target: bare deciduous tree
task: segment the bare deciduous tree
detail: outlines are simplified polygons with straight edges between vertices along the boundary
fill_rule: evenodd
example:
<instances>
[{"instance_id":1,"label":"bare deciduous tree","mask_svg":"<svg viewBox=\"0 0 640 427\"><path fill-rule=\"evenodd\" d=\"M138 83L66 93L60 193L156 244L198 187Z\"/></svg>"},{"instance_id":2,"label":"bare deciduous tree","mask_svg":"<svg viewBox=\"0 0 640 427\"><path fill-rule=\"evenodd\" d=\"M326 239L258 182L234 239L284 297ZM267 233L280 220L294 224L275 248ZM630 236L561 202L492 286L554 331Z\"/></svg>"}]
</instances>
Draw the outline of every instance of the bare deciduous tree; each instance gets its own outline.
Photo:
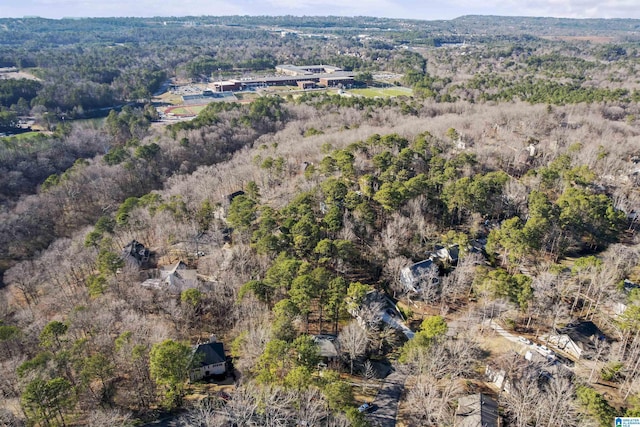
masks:
<instances>
[{"instance_id":1,"label":"bare deciduous tree","mask_svg":"<svg viewBox=\"0 0 640 427\"><path fill-rule=\"evenodd\" d=\"M91 412L88 419L88 425L99 427L123 427L131 425L131 414L117 409L99 409Z\"/></svg>"},{"instance_id":2,"label":"bare deciduous tree","mask_svg":"<svg viewBox=\"0 0 640 427\"><path fill-rule=\"evenodd\" d=\"M577 415L576 403L573 397L575 387L569 378L561 376L557 376L547 383L542 394L542 399L539 407L536 425L549 427L558 426L562 426L573 427L579 425L579 421Z\"/></svg>"},{"instance_id":3,"label":"bare deciduous tree","mask_svg":"<svg viewBox=\"0 0 640 427\"><path fill-rule=\"evenodd\" d=\"M354 319L339 333L338 340L341 352L345 353L349 357L350 363L350 371L353 375L353 364L355 359L365 353L367 349L369 341L367 333Z\"/></svg>"},{"instance_id":4,"label":"bare deciduous tree","mask_svg":"<svg viewBox=\"0 0 640 427\"><path fill-rule=\"evenodd\" d=\"M509 375L509 383L508 392L501 394L503 404L504 404L510 419L510 425L517 427L526 427L532 424L536 418L540 404L541 399L541 392L538 387L537 380L537 374L534 372L527 372L515 380L514 375Z\"/></svg>"},{"instance_id":5,"label":"bare deciduous tree","mask_svg":"<svg viewBox=\"0 0 640 427\"><path fill-rule=\"evenodd\" d=\"M406 402L410 418L414 421L415 425L434 426L446 425L453 418L454 410L454 399L462 393L462 387L454 380L439 381L435 378L427 374L423 374L418 376L414 385L412 386L407 394Z\"/></svg>"}]
</instances>

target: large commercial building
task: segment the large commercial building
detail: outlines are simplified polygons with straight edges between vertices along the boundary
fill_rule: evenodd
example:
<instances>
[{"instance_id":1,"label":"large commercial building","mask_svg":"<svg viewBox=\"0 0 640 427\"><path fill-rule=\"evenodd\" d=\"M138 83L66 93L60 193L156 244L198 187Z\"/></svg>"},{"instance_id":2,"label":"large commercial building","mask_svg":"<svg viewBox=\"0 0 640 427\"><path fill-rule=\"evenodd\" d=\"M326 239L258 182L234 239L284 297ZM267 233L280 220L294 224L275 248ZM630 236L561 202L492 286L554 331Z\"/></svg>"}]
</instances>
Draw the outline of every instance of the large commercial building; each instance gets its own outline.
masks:
<instances>
[{"instance_id":1,"label":"large commercial building","mask_svg":"<svg viewBox=\"0 0 640 427\"><path fill-rule=\"evenodd\" d=\"M276 72L282 74L293 76L297 76L319 74L329 74L343 71L341 68L333 66L327 65L318 65L298 66L287 64L283 65L276 65Z\"/></svg>"},{"instance_id":2,"label":"large commercial building","mask_svg":"<svg viewBox=\"0 0 640 427\"><path fill-rule=\"evenodd\" d=\"M242 79L233 79L226 81L220 81L212 83L216 92L238 91L257 87L280 86L289 86L310 87L312 83L317 83L322 86L330 87L341 86L348 86L354 83L354 72L344 71L337 67L325 65L295 66L291 65L278 65L275 70L282 75Z\"/></svg>"}]
</instances>

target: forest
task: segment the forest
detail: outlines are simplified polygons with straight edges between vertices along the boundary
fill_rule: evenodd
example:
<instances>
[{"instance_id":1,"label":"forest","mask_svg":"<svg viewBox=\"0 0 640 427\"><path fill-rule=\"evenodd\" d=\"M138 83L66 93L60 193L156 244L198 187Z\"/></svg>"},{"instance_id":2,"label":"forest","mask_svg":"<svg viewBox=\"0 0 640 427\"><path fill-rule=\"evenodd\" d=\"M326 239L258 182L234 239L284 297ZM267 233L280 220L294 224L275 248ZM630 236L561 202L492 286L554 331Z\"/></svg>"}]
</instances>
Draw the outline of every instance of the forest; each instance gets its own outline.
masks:
<instances>
[{"instance_id":1,"label":"forest","mask_svg":"<svg viewBox=\"0 0 640 427\"><path fill-rule=\"evenodd\" d=\"M29 119L39 131L0 138L0 426L134 426L165 419L183 426L459 426L464 399L478 394L494 400L503 426L611 426L615 416L640 416L640 243L638 239L640 136L638 21L481 17L429 22L359 17L188 17L55 20L33 18L0 20L0 66L29 77L0 79L0 131L10 132ZM356 72L371 87L404 87L410 95L371 98L326 89L207 104L192 121L159 122L157 96L176 80L194 83L259 74L285 64L334 64ZM194 346L208 342L213 334L224 347L225 378L193 379L199 361ZM382 403L393 380L400 386L399 397ZM578 339L581 324L591 328L587 338ZM326 355L327 341L336 354Z\"/></svg>"}]
</instances>

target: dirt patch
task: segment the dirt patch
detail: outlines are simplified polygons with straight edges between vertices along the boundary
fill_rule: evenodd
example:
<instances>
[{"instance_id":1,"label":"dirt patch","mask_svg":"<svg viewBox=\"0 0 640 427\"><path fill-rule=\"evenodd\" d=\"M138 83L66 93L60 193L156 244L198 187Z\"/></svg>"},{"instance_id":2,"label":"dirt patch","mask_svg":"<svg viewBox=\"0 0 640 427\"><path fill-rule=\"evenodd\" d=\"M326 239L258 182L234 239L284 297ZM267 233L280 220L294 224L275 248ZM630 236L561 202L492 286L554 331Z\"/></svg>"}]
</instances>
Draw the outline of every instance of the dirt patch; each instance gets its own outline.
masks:
<instances>
[{"instance_id":1,"label":"dirt patch","mask_svg":"<svg viewBox=\"0 0 640 427\"><path fill-rule=\"evenodd\" d=\"M40 79L33 75L29 73L21 71L11 68L0 68L0 79L26 79L31 80L40 81Z\"/></svg>"},{"instance_id":2,"label":"dirt patch","mask_svg":"<svg viewBox=\"0 0 640 427\"><path fill-rule=\"evenodd\" d=\"M508 340L500 335L499 334L495 334L490 330L485 330L482 335L478 336L478 341L483 349L490 352L492 359L496 356L508 353L514 351L520 354L524 354L526 350L523 346Z\"/></svg>"}]
</instances>

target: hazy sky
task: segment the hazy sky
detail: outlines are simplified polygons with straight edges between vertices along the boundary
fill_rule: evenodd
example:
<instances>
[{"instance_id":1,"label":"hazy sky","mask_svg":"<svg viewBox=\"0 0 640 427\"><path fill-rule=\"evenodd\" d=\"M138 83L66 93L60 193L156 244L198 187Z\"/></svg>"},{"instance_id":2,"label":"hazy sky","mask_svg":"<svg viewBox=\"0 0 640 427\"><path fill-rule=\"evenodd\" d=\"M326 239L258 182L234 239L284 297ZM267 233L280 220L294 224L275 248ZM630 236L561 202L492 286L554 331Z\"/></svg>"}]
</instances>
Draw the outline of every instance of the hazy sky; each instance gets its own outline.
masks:
<instances>
[{"instance_id":1,"label":"hazy sky","mask_svg":"<svg viewBox=\"0 0 640 427\"><path fill-rule=\"evenodd\" d=\"M309 15L374 16L398 18L433 19L448 19L467 14L566 17L577 18L640 18L640 0L436 0L166 0L0 0L0 17L19 17L33 15L50 18L73 17L136 16L144 17L155 16L244 15Z\"/></svg>"}]
</instances>

